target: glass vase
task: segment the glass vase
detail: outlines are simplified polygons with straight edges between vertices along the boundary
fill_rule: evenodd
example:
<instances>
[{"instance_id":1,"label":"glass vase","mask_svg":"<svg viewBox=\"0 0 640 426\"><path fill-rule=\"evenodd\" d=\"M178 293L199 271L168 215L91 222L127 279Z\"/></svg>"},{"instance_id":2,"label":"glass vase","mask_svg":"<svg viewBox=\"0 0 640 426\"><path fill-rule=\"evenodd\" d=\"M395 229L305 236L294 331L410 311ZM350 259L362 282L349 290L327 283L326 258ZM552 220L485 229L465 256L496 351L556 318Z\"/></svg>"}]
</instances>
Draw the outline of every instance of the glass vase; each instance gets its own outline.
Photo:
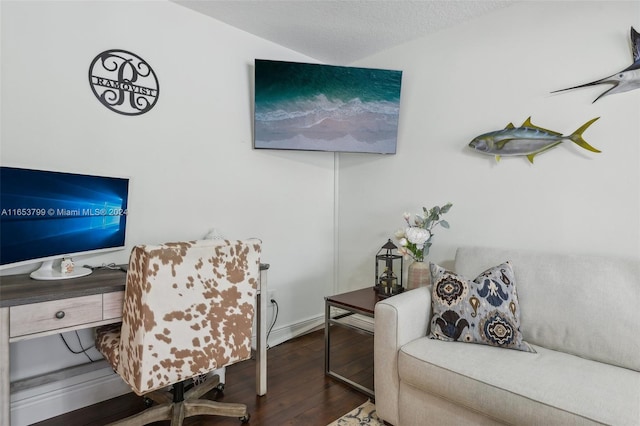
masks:
<instances>
[{"instance_id":1,"label":"glass vase","mask_svg":"<svg viewBox=\"0 0 640 426\"><path fill-rule=\"evenodd\" d=\"M430 285L430 269L428 264L423 261L414 261L409 265L408 269L407 290L411 290L417 288Z\"/></svg>"}]
</instances>

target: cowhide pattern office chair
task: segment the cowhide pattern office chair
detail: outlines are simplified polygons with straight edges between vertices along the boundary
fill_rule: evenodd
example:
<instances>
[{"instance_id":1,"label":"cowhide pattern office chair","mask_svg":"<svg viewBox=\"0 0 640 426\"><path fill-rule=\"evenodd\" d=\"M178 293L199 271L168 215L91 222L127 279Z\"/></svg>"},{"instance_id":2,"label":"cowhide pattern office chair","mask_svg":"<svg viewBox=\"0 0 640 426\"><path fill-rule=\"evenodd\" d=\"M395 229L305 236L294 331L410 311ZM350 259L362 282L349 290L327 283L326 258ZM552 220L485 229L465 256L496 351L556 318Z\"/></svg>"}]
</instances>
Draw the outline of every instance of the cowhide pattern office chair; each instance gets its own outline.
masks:
<instances>
[{"instance_id":1,"label":"cowhide pattern office chair","mask_svg":"<svg viewBox=\"0 0 640 426\"><path fill-rule=\"evenodd\" d=\"M124 300L122 324L97 329L96 346L115 370L131 387L136 394L145 396L158 403L138 414L116 423L124 425L141 425L163 420L171 420L171 426L180 425L185 417L200 415L216 415L237 417L244 423L250 418L245 404L221 403L199 398L218 385L217 375L191 387L194 379L219 368L250 358L255 296L259 285L261 241L255 239L243 240L208 240L136 246L131 253Z\"/></svg>"}]
</instances>

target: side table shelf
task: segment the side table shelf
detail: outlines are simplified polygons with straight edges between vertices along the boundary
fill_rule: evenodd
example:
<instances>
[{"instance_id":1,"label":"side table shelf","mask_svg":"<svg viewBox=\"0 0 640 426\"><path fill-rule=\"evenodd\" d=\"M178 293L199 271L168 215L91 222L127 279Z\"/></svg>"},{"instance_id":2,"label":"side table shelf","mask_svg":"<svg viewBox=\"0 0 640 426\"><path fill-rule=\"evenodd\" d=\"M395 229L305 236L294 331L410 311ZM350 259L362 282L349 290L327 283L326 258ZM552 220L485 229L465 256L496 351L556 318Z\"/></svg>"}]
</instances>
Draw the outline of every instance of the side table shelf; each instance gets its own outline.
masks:
<instances>
[{"instance_id":1,"label":"side table shelf","mask_svg":"<svg viewBox=\"0 0 640 426\"><path fill-rule=\"evenodd\" d=\"M380 300L373 287L366 288L341 294L325 297L325 374L352 387L373 399L374 395L373 376L373 329L375 303ZM342 347L348 347L348 351L345 355L337 356L331 352L337 350L336 346L333 341L336 334L346 340ZM342 361L341 365L336 366L332 361Z\"/></svg>"}]
</instances>

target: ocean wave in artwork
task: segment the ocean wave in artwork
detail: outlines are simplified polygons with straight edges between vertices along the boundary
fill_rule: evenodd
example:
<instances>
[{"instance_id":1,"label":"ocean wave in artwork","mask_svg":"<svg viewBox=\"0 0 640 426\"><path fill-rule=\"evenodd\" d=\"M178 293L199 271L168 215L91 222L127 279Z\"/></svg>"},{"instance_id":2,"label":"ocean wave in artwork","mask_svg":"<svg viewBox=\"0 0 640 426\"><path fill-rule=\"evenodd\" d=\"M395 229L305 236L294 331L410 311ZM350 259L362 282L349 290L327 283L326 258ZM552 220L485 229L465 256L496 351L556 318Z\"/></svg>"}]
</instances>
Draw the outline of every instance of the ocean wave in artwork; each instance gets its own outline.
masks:
<instances>
[{"instance_id":1,"label":"ocean wave in artwork","mask_svg":"<svg viewBox=\"0 0 640 426\"><path fill-rule=\"evenodd\" d=\"M398 105L386 101L378 102L363 102L358 99L354 99L348 102L339 101L331 102L323 95L319 95L312 101L287 102L278 104L271 104L269 108L262 108L260 111L256 110L255 119L256 132L262 141L271 141L291 138L301 134L311 139L330 140L342 138L348 135L361 142L374 142L395 137L398 121Z\"/></svg>"},{"instance_id":2,"label":"ocean wave in artwork","mask_svg":"<svg viewBox=\"0 0 640 426\"><path fill-rule=\"evenodd\" d=\"M395 90L390 90L363 84L362 77L354 81L355 76L350 75L351 84L343 85L345 78L339 75L336 79L329 79L324 68L320 74L324 82L331 82L322 88L305 86L299 74L293 80L298 83L284 88L284 83L279 80L268 85L256 83L256 101L254 115L255 146L261 148L292 149L339 151L395 153L399 113L399 80ZM307 72L317 77L308 70L303 68Z\"/></svg>"}]
</instances>

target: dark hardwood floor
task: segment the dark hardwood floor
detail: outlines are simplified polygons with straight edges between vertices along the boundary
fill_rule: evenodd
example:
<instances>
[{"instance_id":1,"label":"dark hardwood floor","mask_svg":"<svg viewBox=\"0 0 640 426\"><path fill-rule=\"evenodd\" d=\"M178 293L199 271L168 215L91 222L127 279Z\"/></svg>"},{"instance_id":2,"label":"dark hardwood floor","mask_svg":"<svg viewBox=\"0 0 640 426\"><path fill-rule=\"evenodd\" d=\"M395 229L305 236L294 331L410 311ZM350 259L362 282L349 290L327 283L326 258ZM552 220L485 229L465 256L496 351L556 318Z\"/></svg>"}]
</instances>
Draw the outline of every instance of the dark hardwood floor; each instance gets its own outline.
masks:
<instances>
[{"instance_id":1,"label":"dark hardwood floor","mask_svg":"<svg viewBox=\"0 0 640 426\"><path fill-rule=\"evenodd\" d=\"M247 404L251 416L249 425L288 425L325 426L367 400L367 396L335 380L324 375L324 330L318 330L291 340L269 349L267 353L268 365L268 387L266 396L259 397L255 393L255 374L256 362L252 359L227 367L224 395L212 390L206 397L213 400ZM369 387L373 385L373 337L339 327L333 327L332 335L332 366L339 366L341 373ZM94 426L103 425L136 413L144 409L142 398L131 393L37 423L40 426ZM240 425L239 419L233 418L199 416L184 420L186 425ZM170 422L161 422L154 425L168 425Z\"/></svg>"}]
</instances>

